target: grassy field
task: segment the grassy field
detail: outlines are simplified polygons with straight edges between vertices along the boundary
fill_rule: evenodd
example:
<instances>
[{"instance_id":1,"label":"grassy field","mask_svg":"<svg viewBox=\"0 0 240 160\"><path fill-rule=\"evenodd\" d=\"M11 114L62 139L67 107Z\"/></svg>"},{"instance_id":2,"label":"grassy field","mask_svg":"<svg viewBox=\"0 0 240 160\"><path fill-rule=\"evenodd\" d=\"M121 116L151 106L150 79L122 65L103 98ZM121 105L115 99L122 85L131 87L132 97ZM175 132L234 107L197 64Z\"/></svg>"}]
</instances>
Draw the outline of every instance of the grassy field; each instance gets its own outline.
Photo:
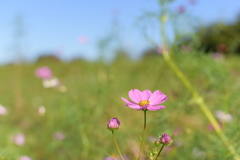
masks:
<instances>
[{"instance_id":1,"label":"grassy field","mask_svg":"<svg viewBox=\"0 0 240 160\"><path fill-rule=\"evenodd\" d=\"M143 112L126 107L120 96L128 99L128 91L132 89L147 90L160 90L168 96L168 100L164 104L167 109L147 112L147 128L144 152L154 147L147 139L166 133L172 134L174 141L170 146L165 148L159 159L170 160L213 160L217 159L226 160L234 159L214 131L208 129L209 123L201 111L191 100L191 95L182 84L164 61L162 57L160 55L144 58L139 61L132 61L120 55L113 64L108 65L98 62L88 62L81 60L65 63L51 59L44 59L33 64L13 65L0 66L1 75L0 82L0 102L8 111L8 115L0 115L0 159L9 160L15 160L24 155L30 157L34 160L100 160L109 155L117 155L117 151L111 138L111 132L105 128L110 118L117 117L121 122L121 127L115 135L122 153L135 160L135 148L139 148L143 125ZM213 60L210 55L190 53L192 54L177 54L173 56L174 60L206 102L210 110L215 115L216 111L221 110L232 115L232 120L222 124L222 129L240 154L239 142L240 102L239 98L240 92L240 72L239 57L228 55L224 60L218 61ZM61 92L57 89L47 89L42 86L42 81L34 75L35 70L42 66L48 66L56 77L60 79L62 84L67 88L67 92ZM25 138L24 144L18 145L14 141L14 134L23 133ZM46 108L46 114L39 114L38 110L41 105Z\"/></svg>"}]
</instances>

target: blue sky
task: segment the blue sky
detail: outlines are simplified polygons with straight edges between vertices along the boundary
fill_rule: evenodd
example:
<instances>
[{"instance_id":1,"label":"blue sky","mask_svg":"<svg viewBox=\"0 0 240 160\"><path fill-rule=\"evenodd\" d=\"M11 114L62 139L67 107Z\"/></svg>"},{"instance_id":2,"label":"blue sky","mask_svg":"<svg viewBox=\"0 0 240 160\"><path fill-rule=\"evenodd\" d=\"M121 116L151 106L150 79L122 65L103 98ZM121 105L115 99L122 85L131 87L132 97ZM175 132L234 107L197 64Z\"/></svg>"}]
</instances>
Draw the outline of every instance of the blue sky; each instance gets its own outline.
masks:
<instances>
[{"instance_id":1,"label":"blue sky","mask_svg":"<svg viewBox=\"0 0 240 160\"><path fill-rule=\"evenodd\" d=\"M1 2L0 19L0 64L5 64L16 60L16 43L20 42L20 49L22 57L29 61L33 61L43 53L54 53L59 56L64 60L68 61L77 57L89 60L96 60L99 56L99 49L98 45L100 40L109 36L114 27L113 20L117 20L118 24L114 29L118 29L118 39L112 44L112 48L119 46L124 48L131 52L133 57L139 57L142 51L150 45L143 37L135 22L137 18L143 14L143 11L158 11L157 0L106 0L96 1L90 0L89 1L79 0L11 0ZM195 0L197 4L191 5L188 0L175 0L170 6L172 10L176 10L180 6L186 7L186 14L196 17L203 23L206 24L221 20L222 21L229 22L233 21L240 12L240 0ZM22 25L17 25L21 27L23 32L20 41L16 41L15 33L17 29L16 21L17 17L22 17ZM86 36L88 41L83 44L79 43L79 37ZM104 51L111 57L112 53L111 49ZM171 31L169 30L167 35L171 36Z\"/></svg>"}]
</instances>

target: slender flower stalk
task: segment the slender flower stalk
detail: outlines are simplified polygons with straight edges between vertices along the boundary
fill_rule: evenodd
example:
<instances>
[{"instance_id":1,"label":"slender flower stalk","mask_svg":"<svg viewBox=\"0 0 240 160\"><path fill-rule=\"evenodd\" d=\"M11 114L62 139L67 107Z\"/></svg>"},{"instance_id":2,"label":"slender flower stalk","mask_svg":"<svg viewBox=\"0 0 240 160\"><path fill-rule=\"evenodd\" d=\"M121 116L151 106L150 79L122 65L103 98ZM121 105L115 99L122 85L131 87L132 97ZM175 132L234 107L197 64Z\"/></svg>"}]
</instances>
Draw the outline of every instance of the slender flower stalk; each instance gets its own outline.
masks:
<instances>
[{"instance_id":1,"label":"slender flower stalk","mask_svg":"<svg viewBox=\"0 0 240 160\"><path fill-rule=\"evenodd\" d=\"M122 160L124 160L124 159L117 144L114 134L114 130L112 130L112 137L115 145Z\"/></svg>"},{"instance_id":2,"label":"slender flower stalk","mask_svg":"<svg viewBox=\"0 0 240 160\"><path fill-rule=\"evenodd\" d=\"M157 160L157 159L159 156L165 145L163 144L161 148L158 153L158 154L155 159L156 160Z\"/></svg>"},{"instance_id":3,"label":"slender flower stalk","mask_svg":"<svg viewBox=\"0 0 240 160\"><path fill-rule=\"evenodd\" d=\"M141 144L139 153L138 158L138 160L140 159L143 145L144 141L145 134L146 128L146 111L148 110L143 110L144 112L144 126L143 131Z\"/></svg>"},{"instance_id":4,"label":"slender flower stalk","mask_svg":"<svg viewBox=\"0 0 240 160\"><path fill-rule=\"evenodd\" d=\"M160 28L161 34L161 38L163 42L163 55L164 59L178 77L189 91L190 93L191 91L194 100L197 105L198 105L214 128L216 132L219 136L234 158L234 160L240 160L240 157L236 150L230 142L224 133L219 126L216 119L215 119L213 115L205 103L204 100L193 87L189 81L183 73L177 66L171 58L171 57L168 50L166 48L167 45L165 31L165 21L162 17L165 17L166 15L166 4L162 3L159 1L161 6L163 6L163 8L161 10L161 16L159 19L160 23L161 23Z\"/></svg>"}]
</instances>

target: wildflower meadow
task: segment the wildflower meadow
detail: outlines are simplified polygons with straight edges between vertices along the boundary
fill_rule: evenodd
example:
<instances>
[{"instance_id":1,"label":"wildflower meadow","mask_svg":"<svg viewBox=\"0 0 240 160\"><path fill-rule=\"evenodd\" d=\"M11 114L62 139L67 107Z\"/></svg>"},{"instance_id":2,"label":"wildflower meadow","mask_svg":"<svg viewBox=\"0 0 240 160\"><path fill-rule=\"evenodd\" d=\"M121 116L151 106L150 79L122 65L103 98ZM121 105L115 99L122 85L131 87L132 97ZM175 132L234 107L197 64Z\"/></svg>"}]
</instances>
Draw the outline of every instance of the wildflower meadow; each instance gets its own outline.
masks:
<instances>
[{"instance_id":1,"label":"wildflower meadow","mask_svg":"<svg viewBox=\"0 0 240 160\"><path fill-rule=\"evenodd\" d=\"M119 155L112 139L111 131L106 128L110 119L117 117L121 124L119 129L115 131L115 138L122 155L132 159L137 159L144 125L144 110L128 101L134 97L128 97L128 92L133 89L154 91L159 89L168 99L160 105L166 108L154 111L148 110L147 113L145 137L142 149L142 159L148 158L149 151L155 147L155 142L162 134L167 133L173 141L170 146L165 146L158 159L233 159L232 155L216 133L214 128L194 101L191 95L167 65L162 56L158 55L157 57L146 57L139 61L132 61L120 55L112 65L82 61L74 61L68 64L57 61L43 60L31 65L9 65L0 67L2 75L0 88L2 92L0 113L1 117L1 144L2 148L0 151L1 159L16 159L27 156L33 159L57 159L61 160L72 159L102 159ZM239 74L238 57L229 57L222 61L216 61L209 55L194 53L188 54L177 54L173 56L177 64L184 72L198 92L204 99L209 109L218 122L221 131L225 133L229 139L229 143L234 146L239 154L238 139L239 122L238 80ZM63 92L59 87L45 88L42 84L42 80L35 76L36 69L46 65L67 89ZM126 107L126 100L130 105ZM124 96L124 101L120 98Z\"/></svg>"}]
</instances>

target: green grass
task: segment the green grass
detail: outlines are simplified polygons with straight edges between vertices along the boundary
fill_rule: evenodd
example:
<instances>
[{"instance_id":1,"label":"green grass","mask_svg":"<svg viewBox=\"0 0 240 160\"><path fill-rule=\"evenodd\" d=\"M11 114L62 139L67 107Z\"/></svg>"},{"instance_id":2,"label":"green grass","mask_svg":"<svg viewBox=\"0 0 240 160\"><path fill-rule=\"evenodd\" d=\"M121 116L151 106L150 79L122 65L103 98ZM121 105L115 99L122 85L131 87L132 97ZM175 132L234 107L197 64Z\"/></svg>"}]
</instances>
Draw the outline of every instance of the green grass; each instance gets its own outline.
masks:
<instances>
[{"instance_id":1,"label":"green grass","mask_svg":"<svg viewBox=\"0 0 240 160\"><path fill-rule=\"evenodd\" d=\"M115 135L122 153L134 159L133 148L139 147L143 124L143 112L134 110L126 107L120 97L128 98L128 91L136 88L140 90L161 90L170 98L164 103L166 109L154 112L147 112L146 148L150 150L153 145L147 142L148 137L165 133L173 133L176 128L181 128L179 135L173 136L174 142L169 148L165 148L161 156L163 160L210 159L231 159L231 156L215 133L207 129L208 122L198 107L191 102L191 96L160 56L150 57L134 62L120 56L110 65L105 65L99 62L94 63L78 60L68 63L45 59L33 64L14 65L0 66L0 92L1 90L0 103L8 109L8 115L0 117L0 159L16 159L22 155L27 155L35 160L97 160L109 156L105 153L118 154L111 138L111 132L105 128L110 118L117 117L121 122L121 127ZM234 116L232 122L224 124L224 131L239 152L239 141L240 102L238 96L240 92L240 74L239 57L229 56L223 61L213 61L209 55L191 53L193 54L177 54L173 57L178 65L196 89L205 99L206 103L214 114L218 110L222 110ZM48 66L67 88L67 92L62 93L57 89L47 89L42 86L42 81L34 76L35 69L42 66ZM26 141L23 146L18 146L12 142L11 136L17 133L25 133ZM53 134L58 131L65 133L66 137L63 141L53 139ZM37 113L40 106L45 106L46 113L43 117Z\"/></svg>"}]
</instances>

